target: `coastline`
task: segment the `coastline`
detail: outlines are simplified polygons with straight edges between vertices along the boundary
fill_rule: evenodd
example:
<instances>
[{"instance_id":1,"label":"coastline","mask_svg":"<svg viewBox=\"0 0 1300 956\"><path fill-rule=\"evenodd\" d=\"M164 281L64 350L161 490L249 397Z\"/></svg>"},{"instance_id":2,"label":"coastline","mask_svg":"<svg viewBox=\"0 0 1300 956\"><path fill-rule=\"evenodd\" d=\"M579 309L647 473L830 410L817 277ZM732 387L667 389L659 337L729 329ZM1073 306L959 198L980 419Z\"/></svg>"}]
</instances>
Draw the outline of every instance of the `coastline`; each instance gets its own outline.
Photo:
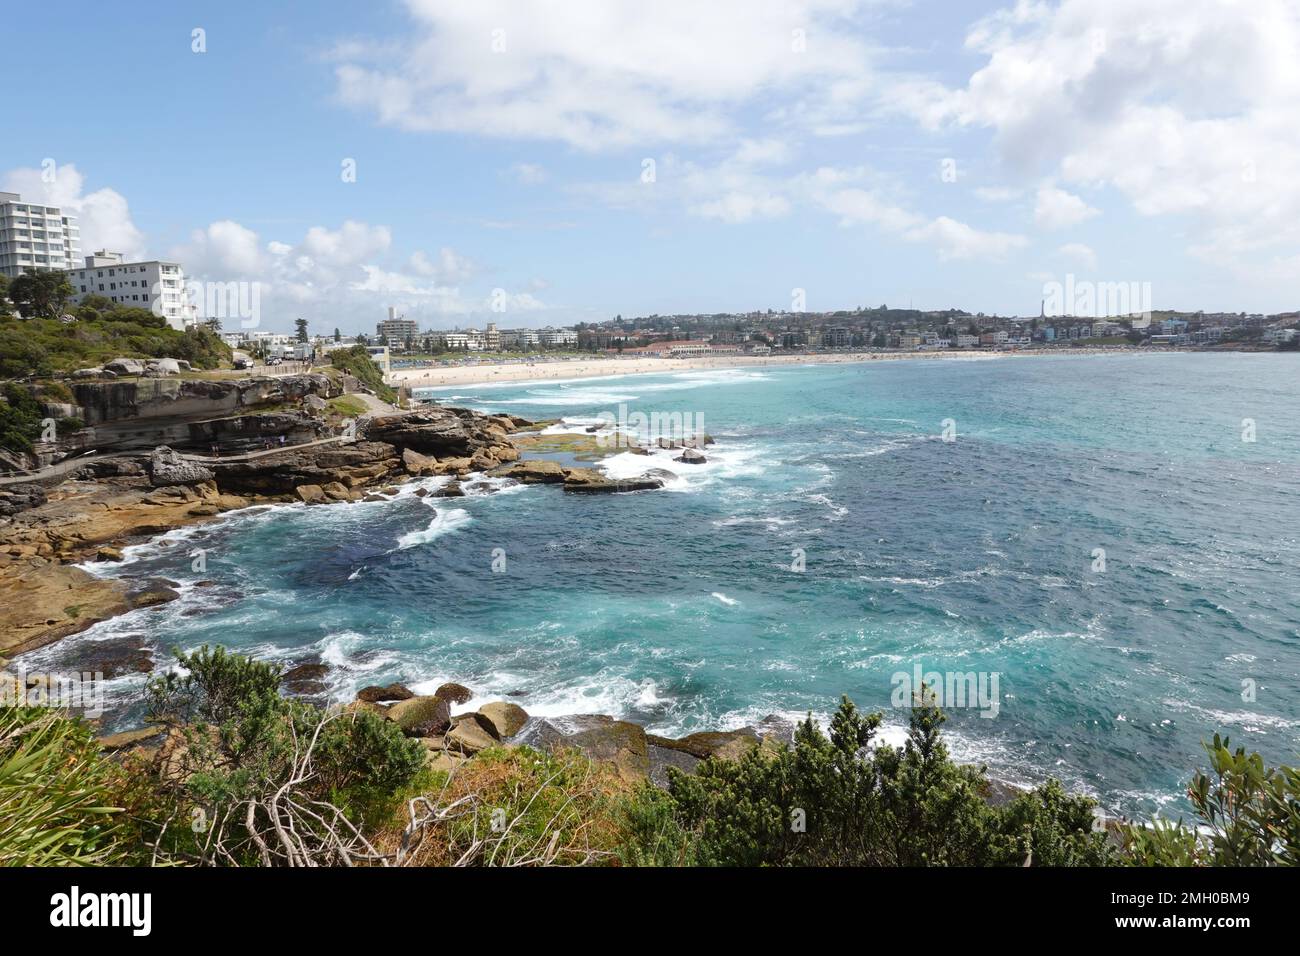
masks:
<instances>
[{"instance_id":1,"label":"coastline","mask_svg":"<svg viewBox=\"0 0 1300 956\"><path fill-rule=\"evenodd\" d=\"M1025 350L998 352L953 352L937 351L808 354L757 357L740 355L685 358L627 358L607 357L512 363L490 363L394 370L385 375L385 381L395 386L404 385L414 389L534 381L549 381L645 374L658 374L718 369L775 367L799 365L857 365L885 361L917 360L974 361L1051 356L1089 356L1151 353L1134 348L1111 347L1062 350Z\"/></svg>"}]
</instances>

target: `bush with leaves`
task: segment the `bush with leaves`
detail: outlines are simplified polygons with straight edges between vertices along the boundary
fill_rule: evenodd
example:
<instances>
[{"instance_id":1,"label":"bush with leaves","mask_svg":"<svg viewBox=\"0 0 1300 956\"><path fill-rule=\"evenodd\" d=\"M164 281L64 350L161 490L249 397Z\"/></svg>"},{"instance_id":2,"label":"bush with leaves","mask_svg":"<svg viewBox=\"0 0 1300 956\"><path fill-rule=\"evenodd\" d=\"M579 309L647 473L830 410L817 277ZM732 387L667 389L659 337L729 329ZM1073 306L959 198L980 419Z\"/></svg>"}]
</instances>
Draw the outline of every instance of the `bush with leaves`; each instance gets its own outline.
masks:
<instances>
[{"instance_id":1,"label":"bush with leaves","mask_svg":"<svg viewBox=\"0 0 1300 956\"><path fill-rule=\"evenodd\" d=\"M1231 751L1228 738L1217 735L1205 747L1210 760L1212 774L1196 772L1187 791L1201 831L1183 824L1156 819L1150 827L1127 825L1123 832L1126 851L1132 863L1144 866L1294 866L1300 863L1300 770L1289 766L1267 767L1258 752L1247 753L1243 746Z\"/></svg>"},{"instance_id":2,"label":"bush with leaves","mask_svg":"<svg viewBox=\"0 0 1300 956\"><path fill-rule=\"evenodd\" d=\"M690 775L671 769L668 795L643 791L625 815L632 842L624 858L630 863L687 864L743 866L772 865L823 866L1022 865L1028 856L1041 865L1101 864L1110 858L1104 835L1095 831L1091 800L1069 797L1053 782L1001 808L990 806L984 770L952 763L939 733L945 717L937 707L922 702L912 709L908 738L903 748L873 744L882 716L862 713L844 697L825 735L810 718L797 728L793 747L753 748L739 761L705 760Z\"/></svg>"},{"instance_id":3,"label":"bush with leaves","mask_svg":"<svg viewBox=\"0 0 1300 956\"><path fill-rule=\"evenodd\" d=\"M367 710L328 713L311 704L279 695L281 672L277 666L205 646L190 654L175 653L184 674L169 673L149 681L146 693L150 716L176 724L178 738L166 776L173 782L179 804L200 809L213 828L220 826L220 847L200 835L198 856L204 861L253 862L258 858L262 831L282 828L276 813L303 813L302 827L331 829L360 827L373 812L389 813L392 801L424 766L424 745L403 736L397 725ZM172 849L184 853L184 839Z\"/></svg>"}]
</instances>

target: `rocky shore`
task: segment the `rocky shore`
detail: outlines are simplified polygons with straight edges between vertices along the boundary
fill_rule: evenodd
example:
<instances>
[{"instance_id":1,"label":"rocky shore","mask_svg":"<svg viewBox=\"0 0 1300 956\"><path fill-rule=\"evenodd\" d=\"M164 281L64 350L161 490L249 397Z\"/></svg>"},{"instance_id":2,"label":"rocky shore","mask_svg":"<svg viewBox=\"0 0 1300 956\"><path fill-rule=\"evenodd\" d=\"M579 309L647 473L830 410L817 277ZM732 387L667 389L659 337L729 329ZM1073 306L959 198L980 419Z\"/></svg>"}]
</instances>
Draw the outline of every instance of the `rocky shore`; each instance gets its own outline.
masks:
<instances>
[{"instance_id":1,"label":"rocky shore","mask_svg":"<svg viewBox=\"0 0 1300 956\"><path fill-rule=\"evenodd\" d=\"M170 399L184 408L183 420L202 413L199 393L209 393L219 410L239 414L182 423L205 438L217 432L244 436L232 455L197 454L210 449L191 441L188 455L166 445L94 457L75 470L43 483L0 485L0 659L38 648L135 608L163 603L178 596L169 581L130 582L95 575L76 565L87 562L121 560L123 547L239 509L299 502L315 505L382 500L394 494L399 483L422 477L447 476L452 479L438 494L461 495L460 480L479 473L525 483L555 484L572 493L586 494L654 490L674 476L656 468L632 479L612 479L595 469L524 457L519 446L538 435L535 424L523 418L438 406L369 416L340 425L312 412L310 401L336 392L336 382L319 374L271 384L242 382L236 387L179 389ZM111 409L140 411L115 383L112 394L94 393L101 416ZM150 407L148 434L179 434L180 424ZM303 410L267 412L266 408L290 398L302 404ZM129 415L111 419L113 434L129 434ZM301 443L276 449L277 434L293 433Z\"/></svg>"}]
</instances>

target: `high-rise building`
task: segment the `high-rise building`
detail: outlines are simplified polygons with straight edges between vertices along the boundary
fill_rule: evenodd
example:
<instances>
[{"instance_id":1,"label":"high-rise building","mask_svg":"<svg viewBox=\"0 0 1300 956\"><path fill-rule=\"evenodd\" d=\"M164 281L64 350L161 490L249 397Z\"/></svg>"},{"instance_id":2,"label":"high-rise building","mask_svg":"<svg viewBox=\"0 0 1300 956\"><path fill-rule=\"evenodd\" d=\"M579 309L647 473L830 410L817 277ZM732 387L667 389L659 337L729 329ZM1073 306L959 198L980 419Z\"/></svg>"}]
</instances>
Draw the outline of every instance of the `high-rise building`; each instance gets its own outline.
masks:
<instances>
[{"instance_id":1,"label":"high-rise building","mask_svg":"<svg viewBox=\"0 0 1300 956\"><path fill-rule=\"evenodd\" d=\"M388 307L388 317L377 324L376 336L391 349L401 349L405 347L408 340L416 340L419 334L418 323L414 320L409 320L404 317L399 317L395 307Z\"/></svg>"},{"instance_id":2,"label":"high-rise building","mask_svg":"<svg viewBox=\"0 0 1300 956\"><path fill-rule=\"evenodd\" d=\"M12 278L29 271L41 271L71 268L80 259L80 237L76 217L63 215L60 208L24 202L18 193L0 192L0 273Z\"/></svg>"},{"instance_id":3,"label":"high-rise building","mask_svg":"<svg viewBox=\"0 0 1300 956\"><path fill-rule=\"evenodd\" d=\"M121 305L145 308L166 319L171 328L182 330L196 319L196 307L188 301L185 276L179 263L158 261L124 262L121 254L102 250L84 258L84 268L68 270L68 278L74 289L72 302L79 303L91 294L101 296Z\"/></svg>"}]
</instances>

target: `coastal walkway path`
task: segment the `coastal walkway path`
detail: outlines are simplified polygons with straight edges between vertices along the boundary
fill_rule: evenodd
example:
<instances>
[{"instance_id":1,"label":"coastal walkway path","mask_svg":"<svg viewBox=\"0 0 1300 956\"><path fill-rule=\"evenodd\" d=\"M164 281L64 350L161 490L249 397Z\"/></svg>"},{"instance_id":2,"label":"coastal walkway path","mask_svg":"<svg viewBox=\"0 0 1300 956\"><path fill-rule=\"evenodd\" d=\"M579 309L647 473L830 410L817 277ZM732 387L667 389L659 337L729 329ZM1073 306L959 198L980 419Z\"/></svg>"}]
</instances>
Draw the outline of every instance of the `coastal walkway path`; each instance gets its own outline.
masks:
<instances>
[{"instance_id":1,"label":"coastal walkway path","mask_svg":"<svg viewBox=\"0 0 1300 956\"><path fill-rule=\"evenodd\" d=\"M66 475L92 462L134 456L129 452L108 452L99 454L91 454L61 461L36 471L12 475L0 476L0 487L11 485L37 483ZM181 453L181 459L202 463L245 462L298 451L308 447L356 441L354 436L340 435L312 441L246 453L218 456L190 454Z\"/></svg>"}]
</instances>

